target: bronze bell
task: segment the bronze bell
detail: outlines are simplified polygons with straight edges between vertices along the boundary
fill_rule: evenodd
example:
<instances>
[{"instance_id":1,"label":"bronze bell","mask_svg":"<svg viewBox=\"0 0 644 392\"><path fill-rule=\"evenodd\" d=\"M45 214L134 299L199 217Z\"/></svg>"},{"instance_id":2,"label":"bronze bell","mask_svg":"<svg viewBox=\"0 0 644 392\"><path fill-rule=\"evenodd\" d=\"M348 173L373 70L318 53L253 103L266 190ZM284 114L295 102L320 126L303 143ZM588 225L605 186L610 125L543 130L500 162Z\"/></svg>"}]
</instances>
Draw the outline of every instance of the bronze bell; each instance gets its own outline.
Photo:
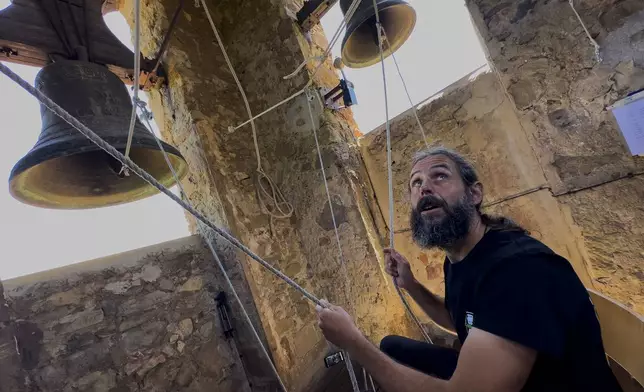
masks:
<instances>
[{"instance_id":1,"label":"bronze bell","mask_svg":"<svg viewBox=\"0 0 644 392\"><path fill-rule=\"evenodd\" d=\"M345 65L352 68L363 68L377 63L381 61L378 43L375 12L372 0L361 0L360 5L347 24L346 32L342 45L342 59ZM377 4L380 21L386 33L389 45L384 46L384 57L386 58L402 46L412 33L416 22L416 14L414 10L405 0L378 0ZM340 0L340 6L345 16L353 0Z\"/></svg>"},{"instance_id":2,"label":"bronze bell","mask_svg":"<svg viewBox=\"0 0 644 392\"><path fill-rule=\"evenodd\" d=\"M84 209L115 205L134 201L156 194L157 190L134 174L127 176L120 174L122 164L102 150L62 119L41 104L42 131L35 146L13 168L9 181L11 195L24 203L40 207L60 209ZM80 121L121 152L125 150L132 107L131 100L126 88L119 78L102 65L79 61L62 60L45 66L36 77L36 87ZM130 154L130 158L164 185L169 188L176 182L152 134L137 119ZM162 144L179 177L183 177L187 171L187 165L177 149L167 144Z\"/></svg>"}]
</instances>

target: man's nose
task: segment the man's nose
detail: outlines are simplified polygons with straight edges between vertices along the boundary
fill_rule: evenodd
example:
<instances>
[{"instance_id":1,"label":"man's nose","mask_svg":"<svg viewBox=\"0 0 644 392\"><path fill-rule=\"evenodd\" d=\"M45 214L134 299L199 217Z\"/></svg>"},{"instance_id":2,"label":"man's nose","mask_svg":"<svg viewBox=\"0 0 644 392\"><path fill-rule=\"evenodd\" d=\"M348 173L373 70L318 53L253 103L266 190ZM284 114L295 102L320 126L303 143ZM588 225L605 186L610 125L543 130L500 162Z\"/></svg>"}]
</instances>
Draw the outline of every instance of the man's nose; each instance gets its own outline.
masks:
<instances>
[{"instance_id":1,"label":"man's nose","mask_svg":"<svg viewBox=\"0 0 644 392\"><path fill-rule=\"evenodd\" d=\"M434 191L431 185L427 184L423 184L421 188L421 196L432 195L434 194Z\"/></svg>"}]
</instances>

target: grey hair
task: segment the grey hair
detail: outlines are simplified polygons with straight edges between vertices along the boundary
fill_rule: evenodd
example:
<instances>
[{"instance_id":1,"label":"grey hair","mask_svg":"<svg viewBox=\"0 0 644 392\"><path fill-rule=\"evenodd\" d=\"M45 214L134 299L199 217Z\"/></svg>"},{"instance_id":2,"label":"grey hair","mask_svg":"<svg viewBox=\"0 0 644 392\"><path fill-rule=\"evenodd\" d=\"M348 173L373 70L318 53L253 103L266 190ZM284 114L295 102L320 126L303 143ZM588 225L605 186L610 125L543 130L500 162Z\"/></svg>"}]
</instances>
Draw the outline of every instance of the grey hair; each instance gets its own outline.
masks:
<instances>
[{"instance_id":1,"label":"grey hair","mask_svg":"<svg viewBox=\"0 0 644 392\"><path fill-rule=\"evenodd\" d=\"M412 167L421 161L429 157L440 155L448 158L456 165L459 175L467 189L479 182L479 177L473 165L462 155L455 151L442 146L438 146L419 151L415 154L412 160ZM492 216L481 212L481 203L478 203L475 207L481 218L482 222L492 230L513 231L519 231L527 234L528 231L510 219L502 216Z\"/></svg>"}]
</instances>

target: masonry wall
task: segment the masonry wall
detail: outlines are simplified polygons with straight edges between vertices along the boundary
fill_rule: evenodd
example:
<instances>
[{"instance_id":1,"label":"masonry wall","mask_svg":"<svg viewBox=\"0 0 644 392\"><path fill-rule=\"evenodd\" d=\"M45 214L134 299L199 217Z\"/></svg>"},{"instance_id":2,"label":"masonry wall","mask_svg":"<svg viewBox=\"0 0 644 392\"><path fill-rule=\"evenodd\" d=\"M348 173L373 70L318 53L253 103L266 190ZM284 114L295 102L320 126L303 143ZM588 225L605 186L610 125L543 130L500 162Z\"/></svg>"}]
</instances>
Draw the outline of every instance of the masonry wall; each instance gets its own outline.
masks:
<instances>
[{"instance_id":1,"label":"masonry wall","mask_svg":"<svg viewBox=\"0 0 644 392\"><path fill-rule=\"evenodd\" d=\"M210 252L198 237L193 236L101 259L72 265L59 269L4 281L4 296L0 294L0 321L0 391L120 391L275 391L279 388L260 350L213 261ZM217 313L215 297L222 291L228 294L232 321L236 330L234 339L226 338ZM229 265L231 276L253 319L257 318L248 289L243 283L234 265ZM226 259L227 251L223 249L222 256Z\"/></svg>"},{"instance_id":2,"label":"masonry wall","mask_svg":"<svg viewBox=\"0 0 644 392\"><path fill-rule=\"evenodd\" d=\"M606 107L631 92L644 88L644 2L637 0L587 0L574 2L578 12L592 35L601 46L601 62L594 57L594 49L568 2L543 0L510 2L495 0L468 0L467 4L490 61L507 91L520 120L521 129L525 132L549 186L564 210L583 235L591 277L597 289L639 313L644 314L644 241L644 210L641 202L644 190L644 157L631 157L612 115Z\"/></svg>"},{"instance_id":3,"label":"masonry wall","mask_svg":"<svg viewBox=\"0 0 644 392\"><path fill-rule=\"evenodd\" d=\"M375 342L388 333L418 336L406 316L390 280L383 272L379 238L376 230L373 195L354 137L355 126L350 113L323 111L316 99L312 101L314 122L320 127L319 137L348 273L348 288L340 262L328 203L312 132L312 126L304 95L260 118L256 123L262 166L294 208L293 216L285 219L272 218L262 210L258 197L257 159L249 125L229 133L228 128L248 119L243 102L201 8L187 1L163 64L168 75L167 84L151 94L155 116L165 139L179 148L189 165L190 172L183 184L189 200L214 222L227 229L255 252L283 271L315 295L346 307L356 317L359 327ZM284 80L283 76L291 73L308 55L319 55L326 46L326 40L319 26L305 38L286 15L302 5L295 1L229 1L209 2L209 7L254 113L264 110L305 86L315 62L294 79ZM331 350L316 325L314 308L301 295L243 255L239 254L277 367L292 391L346 390L348 381L342 366L326 370L323 359ZM160 0L145 4L142 16L144 55L154 57L178 0ZM333 86L339 79L326 63L315 77L313 87ZM120 9L131 20L131 3L125 2Z\"/></svg>"},{"instance_id":4,"label":"masonry wall","mask_svg":"<svg viewBox=\"0 0 644 392\"><path fill-rule=\"evenodd\" d=\"M644 88L644 3L637 1L588 1L576 2L583 19L602 46L602 63L595 59L593 49L567 1L500 2L471 0L468 4L493 70L471 82L465 79L454 84L442 96L419 109L430 144L442 144L466 154L478 167L485 189L487 211L510 216L529 229L537 237L570 260L587 287L596 289L639 313L644 313L644 260L643 157L631 157L608 106L629 93ZM413 245L408 229L407 181L411 156L424 145L412 113L405 113L393 121L392 128L397 246L415 262L416 271L430 288L442 292L442 252L421 252ZM385 130L381 127L361 139L362 151L382 214L387 217L388 208L385 140Z\"/></svg>"}]
</instances>

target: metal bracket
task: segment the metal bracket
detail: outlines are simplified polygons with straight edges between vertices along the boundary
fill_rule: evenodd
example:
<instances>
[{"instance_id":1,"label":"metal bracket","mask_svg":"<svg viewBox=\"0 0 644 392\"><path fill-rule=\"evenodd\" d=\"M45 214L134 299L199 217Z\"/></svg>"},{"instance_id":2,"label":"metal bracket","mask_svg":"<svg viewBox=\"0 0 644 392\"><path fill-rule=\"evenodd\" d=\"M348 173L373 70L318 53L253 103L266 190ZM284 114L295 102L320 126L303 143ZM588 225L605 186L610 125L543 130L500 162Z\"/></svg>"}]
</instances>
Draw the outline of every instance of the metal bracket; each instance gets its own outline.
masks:
<instances>
[{"instance_id":1,"label":"metal bracket","mask_svg":"<svg viewBox=\"0 0 644 392\"><path fill-rule=\"evenodd\" d=\"M296 14L298 23L305 32L309 31L316 25L320 23L320 20L338 0L308 0L303 5L301 9Z\"/></svg>"},{"instance_id":2,"label":"metal bracket","mask_svg":"<svg viewBox=\"0 0 644 392\"><path fill-rule=\"evenodd\" d=\"M328 355L324 358L325 366L328 368L344 362L345 360L344 356L342 352L343 351L338 351L338 352Z\"/></svg>"},{"instance_id":3,"label":"metal bracket","mask_svg":"<svg viewBox=\"0 0 644 392\"><path fill-rule=\"evenodd\" d=\"M105 65L126 84L131 85L133 81L133 64L134 54L115 37L104 22L103 11L113 9L112 1L94 0L13 0L7 8L0 10L0 57L6 57L7 61L39 67L43 67L58 58L86 61ZM141 57L142 78L150 86L157 82L162 72L152 61Z\"/></svg>"},{"instance_id":4,"label":"metal bracket","mask_svg":"<svg viewBox=\"0 0 644 392\"><path fill-rule=\"evenodd\" d=\"M4 54L5 57L8 58L12 56L17 56L18 54L18 52L10 48L6 47L1 47L0 50L0 54Z\"/></svg>"},{"instance_id":5,"label":"metal bracket","mask_svg":"<svg viewBox=\"0 0 644 392\"><path fill-rule=\"evenodd\" d=\"M336 87L330 89L328 88L320 88L320 93L322 96L325 107L335 110L349 107L357 104L357 100L353 83L345 79L341 79L339 83Z\"/></svg>"},{"instance_id":6,"label":"metal bracket","mask_svg":"<svg viewBox=\"0 0 644 392\"><path fill-rule=\"evenodd\" d=\"M217 301L217 309L221 324L226 338L230 338L234 337L234 332L235 330L230 319L228 312L229 308L225 292L221 291L215 298L216 303Z\"/></svg>"}]
</instances>

